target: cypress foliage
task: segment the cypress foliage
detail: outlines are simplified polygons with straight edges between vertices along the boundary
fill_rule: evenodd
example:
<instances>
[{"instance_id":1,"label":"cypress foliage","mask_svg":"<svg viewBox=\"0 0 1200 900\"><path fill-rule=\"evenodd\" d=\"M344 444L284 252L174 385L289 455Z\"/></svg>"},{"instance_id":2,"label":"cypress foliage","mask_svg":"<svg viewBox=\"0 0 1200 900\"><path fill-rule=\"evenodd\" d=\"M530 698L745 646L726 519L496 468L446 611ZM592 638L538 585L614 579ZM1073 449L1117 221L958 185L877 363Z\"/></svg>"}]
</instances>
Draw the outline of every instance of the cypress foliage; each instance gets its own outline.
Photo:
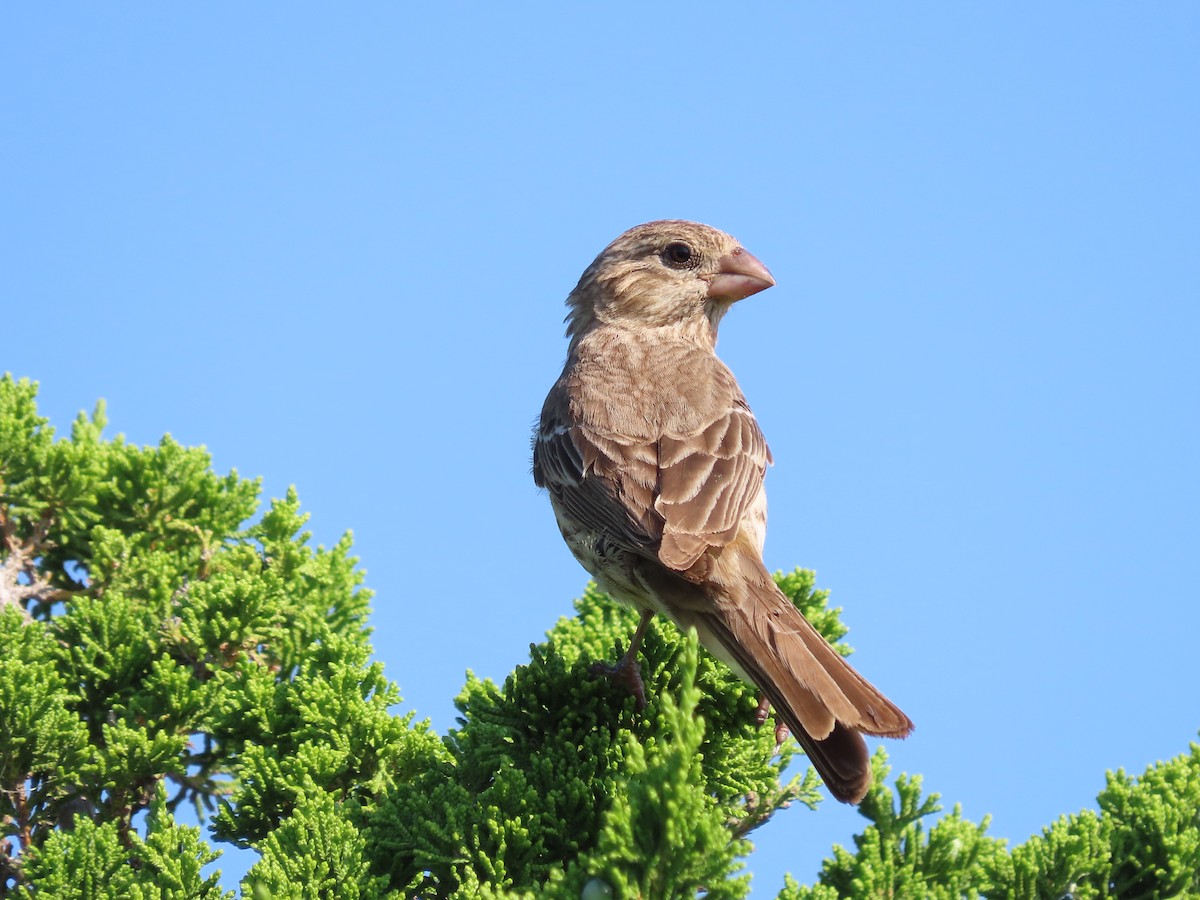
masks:
<instances>
[{"instance_id":1,"label":"cypress foliage","mask_svg":"<svg viewBox=\"0 0 1200 900\"><path fill-rule=\"evenodd\" d=\"M643 645L648 704L640 713L620 689L589 672L594 661L616 659L637 618L591 587L502 685L467 674L457 727L442 737L411 716L392 713L400 693L370 656L367 600L348 534L331 548L312 547L294 490L256 518L259 482L213 473L207 452L164 439L154 448L103 439L104 406L78 418L64 440L36 413L36 386L5 376L0 391L0 898L227 898L213 867L223 843L253 848L259 857L236 893L254 898L742 898L750 891L744 865L753 832L786 805L818 806L820 785L811 769L787 778L796 745L775 748L773 729L755 727L756 693L672 626L653 623ZM780 900L852 897L1140 898L1200 895L1200 745L1136 778L1112 773L1094 811L1064 817L1012 850L954 810L942 816L937 794L924 796L920 778L900 775L890 787L885 754L875 755L876 783L860 809L868 821L852 850L836 846L812 887L787 879ZM785 592L832 641L847 631L808 571L777 576ZM177 823L181 803L196 807L205 828Z\"/></svg>"}]
</instances>

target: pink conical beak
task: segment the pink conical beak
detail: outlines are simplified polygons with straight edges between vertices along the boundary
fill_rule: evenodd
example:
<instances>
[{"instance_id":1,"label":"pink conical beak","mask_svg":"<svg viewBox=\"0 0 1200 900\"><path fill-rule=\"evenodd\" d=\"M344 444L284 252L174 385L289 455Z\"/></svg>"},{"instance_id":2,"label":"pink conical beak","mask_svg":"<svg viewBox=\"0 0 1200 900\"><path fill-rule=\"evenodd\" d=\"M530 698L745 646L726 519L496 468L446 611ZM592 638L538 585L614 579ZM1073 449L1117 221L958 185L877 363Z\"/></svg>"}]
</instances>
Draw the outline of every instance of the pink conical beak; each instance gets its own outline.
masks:
<instances>
[{"instance_id":1,"label":"pink conical beak","mask_svg":"<svg viewBox=\"0 0 1200 900\"><path fill-rule=\"evenodd\" d=\"M776 282L769 271L757 258L743 248L739 247L720 259L717 273L709 278L708 298L712 300L731 302L740 300L773 286Z\"/></svg>"}]
</instances>

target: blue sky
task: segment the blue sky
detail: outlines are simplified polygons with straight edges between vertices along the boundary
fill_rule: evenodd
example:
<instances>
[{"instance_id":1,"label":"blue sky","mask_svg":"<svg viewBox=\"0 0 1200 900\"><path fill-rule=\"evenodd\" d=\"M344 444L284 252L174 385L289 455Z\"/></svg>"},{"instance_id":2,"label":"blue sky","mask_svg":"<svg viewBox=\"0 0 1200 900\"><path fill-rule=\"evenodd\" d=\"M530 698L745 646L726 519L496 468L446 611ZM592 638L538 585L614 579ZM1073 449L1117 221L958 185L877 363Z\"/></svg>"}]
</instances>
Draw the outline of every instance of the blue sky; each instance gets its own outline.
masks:
<instances>
[{"instance_id":1,"label":"blue sky","mask_svg":"<svg viewBox=\"0 0 1200 900\"><path fill-rule=\"evenodd\" d=\"M351 528L374 598L375 651L411 708L445 730L466 668L502 680L585 584L529 477L528 430L563 359L562 301L587 263L619 231L650 218L693 217L730 231L773 270L779 285L742 303L724 320L719 351L737 374L773 448L768 566L813 568L850 625L856 661L918 724L908 742L887 744L893 763L1014 842L1093 802L1108 767L1133 771L1183 751L1200 726L1196 688L1200 530L1200 6L1107 3L501 6L259 4L7 6L1 27L0 368L41 381L41 410L61 428L103 396L114 432L148 444L165 434L210 448L217 470L264 476L267 497L295 484L322 544ZM790 809L757 833L754 896L774 896L786 871L811 882L823 857L866 823L833 801L815 813Z\"/></svg>"}]
</instances>

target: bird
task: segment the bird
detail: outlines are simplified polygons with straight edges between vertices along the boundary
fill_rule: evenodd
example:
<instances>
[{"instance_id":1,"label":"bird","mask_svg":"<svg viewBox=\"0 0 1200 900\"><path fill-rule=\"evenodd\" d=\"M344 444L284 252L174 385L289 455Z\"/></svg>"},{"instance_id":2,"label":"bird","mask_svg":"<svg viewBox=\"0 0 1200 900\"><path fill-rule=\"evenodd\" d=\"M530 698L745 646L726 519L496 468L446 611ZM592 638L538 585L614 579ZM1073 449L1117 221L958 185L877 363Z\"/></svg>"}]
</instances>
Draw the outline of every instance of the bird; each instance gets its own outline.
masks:
<instances>
[{"instance_id":1,"label":"bird","mask_svg":"<svg viewBox=\"0 0 1200 900\"><path fill-rule=\"evenodd\" d=\"M765 470L773 461L766 440L732 372L715 354L718 326L733 304L776 284L768 268L729 235L711 226L684 220L659 220L635 226L614 239L585 270L567 298L567 357L561 374L549 391L532 437L534 482L548 494L560 532L572 553L607 594L641 612L640 622L620 663L606 671L641 691L638 646L653 615L662 614L683 629L694 628L702 645L755 687L802 746L834 798L859 804L871 784L870 761L863 735L902 738L911 732L914 723L831 647L776 585L761 557L766 530Z\"/></svg>"}]
</instances>

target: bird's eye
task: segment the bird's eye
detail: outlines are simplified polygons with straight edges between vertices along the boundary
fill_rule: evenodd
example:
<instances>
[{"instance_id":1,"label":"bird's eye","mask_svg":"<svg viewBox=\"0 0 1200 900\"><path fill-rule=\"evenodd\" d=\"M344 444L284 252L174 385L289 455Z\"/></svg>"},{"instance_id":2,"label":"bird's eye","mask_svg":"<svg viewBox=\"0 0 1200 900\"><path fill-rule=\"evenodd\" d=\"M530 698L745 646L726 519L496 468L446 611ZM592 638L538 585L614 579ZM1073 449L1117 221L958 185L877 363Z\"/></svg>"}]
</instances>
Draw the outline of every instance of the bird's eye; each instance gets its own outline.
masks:
<instances>
[{"instance_id":1,"label":"bird's eye","mask_svg":"<svg viewBox=\"0 0 1200 900\"><path fill-rule=\"evenodd\" d=\"M684 268L693 260L694 252L688 244L681 242L672 242L663 249L661 256L665 264L673 268Z\"/></svg>"}]
</instances>

